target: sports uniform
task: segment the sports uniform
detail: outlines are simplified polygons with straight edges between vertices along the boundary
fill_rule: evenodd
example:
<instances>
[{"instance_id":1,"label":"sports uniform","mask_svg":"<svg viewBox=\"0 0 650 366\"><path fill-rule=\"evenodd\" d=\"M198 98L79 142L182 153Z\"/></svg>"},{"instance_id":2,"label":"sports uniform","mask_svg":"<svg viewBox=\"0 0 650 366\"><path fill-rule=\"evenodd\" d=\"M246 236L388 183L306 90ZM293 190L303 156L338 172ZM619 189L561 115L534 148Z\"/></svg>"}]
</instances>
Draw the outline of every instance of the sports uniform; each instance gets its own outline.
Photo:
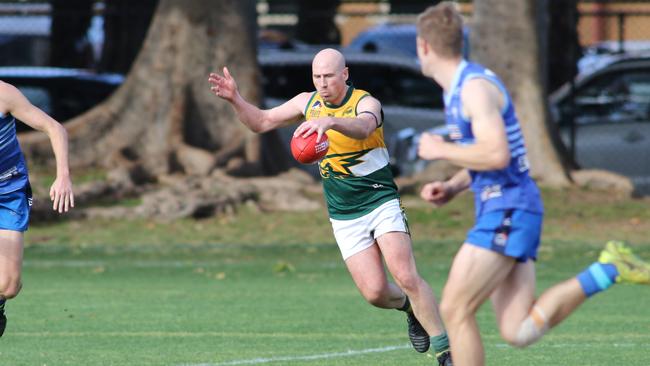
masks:
<instances>
[{"instance_id":1,"label":"sports uniform","mask_svg":"<svg viewBox=\"0 0 650 366\"><path fill-rule=\"evenodd\" d=\"M535 259L540 239L543 213L543 207L538 188L528 174L529 168L523 136L516 116L511 98L503 84L494 73L480 65L463 60L457 70L450 90L444 97L447 127L452 140L459 144L474 144L474 137L470 120L463 113L461 93L464 82L476 78L483 78L497 86L505 98L505 104L501 112L507 136L510 154L510 162L504 169L488 171L469 171L472 180L470 188L475 193L475 207L476 225L468 234L466 242L475 245L489 249L525 262L529 258Z\"/></svg>"},{"instance_id":2,"label":"sports uniform","mask_svg":"<svg viewBox=\"0 0 650 366\"><path fill-rule=\"evenodd\" d=\"M27 167L16 136L15 118L9 114L6 115L0 114L0 230L9 230L22 232L27 230L29 219L29 214L32 202L31 189L29 184Z\"/></svg>"},{"instance_id":3,"label":"sports uniform","mask_svg":"<svg viewBox=\"0 0 650 366\"><path fill-rule=\"evenodd\" d=\"M362 140L352 138L331 129L326 132L329 139L329 151L320 163L319 168L322 178L326 202L335 237L344 259L372 245L377 237L385 233L393 231L408 232L406 218L400 205L398 192L390 169L388 152L384 142L382 126L380 122L377 127L370 136ZM307 120L330 116L340 118L354 118L358 115L357 106L361 99L371 94L349 85L346 95L340 105L333 105L324 101L317 92L313 93L305 108L304 114Z\"/></svg>"}]
</instances>

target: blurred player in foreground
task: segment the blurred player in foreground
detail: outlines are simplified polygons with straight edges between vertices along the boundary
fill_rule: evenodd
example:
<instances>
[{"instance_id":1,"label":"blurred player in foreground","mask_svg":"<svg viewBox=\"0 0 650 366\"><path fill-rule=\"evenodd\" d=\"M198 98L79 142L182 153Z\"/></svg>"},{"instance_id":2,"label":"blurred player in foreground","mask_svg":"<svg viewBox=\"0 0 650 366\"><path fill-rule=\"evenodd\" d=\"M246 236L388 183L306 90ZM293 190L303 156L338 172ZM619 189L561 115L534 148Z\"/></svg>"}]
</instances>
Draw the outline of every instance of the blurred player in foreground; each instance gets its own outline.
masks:
<instances>
[{"instance_id":1,"label":"blurred player in foreground","mask_svg":"<svg viewBox=\"0 0 650 366\"><path fill-rule=\"evenodd\" d=\"M381 103L363 90L357 89L347 82L348 72L343 55L334 49L324 49L313 58L312 77L316 91L301 93L285 103L269 110L262 110L244 100L239 93L235 81L225 67L222 75L212 73L209 78L214 93L231 104L241 122L254 132L261 133L306 119L293 134L305 136L315 133L328 136L330 145L329 152L319 164L329 214L335 237L347 267L358 289L367 301L376 307L401 310L407 313L410 340L417 351L426 352L432 343L433 352L440 365L451 365L447 337L440 319L432 290L417 272L407 223L389 165L388 153L383 139ZM382 261L382 257L397 284L388 281Z\"/></svg>"},{"instance_id":2,"label":"blurred player in foreground","mask_svg":"<svg viewBox=\"0 0 650 366\"><path fill-rule=\"evenodd\" d=\"M621 242L608 242L599 259L580 274L545 291L539 298L535 299L535 261L542 227L543 209L538 188L529 175L524 141L512 101L503 84L494 73L477 64L462 59L462 19L452 2L443 2L428 9L418 17L417 27L418 31L417 48L424 74L434 79L443 88L447 125L452 142L445 142L441 136L426 134L420 139L419 156L427 160L444 159L465 168L447 181L427 183L421 191L421 197L437 206L444 204L469 187L475 194L476 222L454 259L442 296L441 315L447 327L455 366L479 366L485 363L484 352L476 320L476 312L486 300L491 299L502 338L513 346L524 347L538 340L551 328L559 323L588 298L617 282L650 284L650 266L636 256Z\"/></svg>"},{"instance_id":3,"label":"blurred player in foreground","mask_svg":"<svg viewBox=\"0 0 650 366\"><path fill-rule=\"evenodd\" d=\"M0 337L4 332L6 326L5 305L7 300L15 297L21 289L21 274L24 234L28 227L32 196L25 160L16 137L16 118L37 130L44 131L49 137L56 160L56 178L50 189L50 197L53 202L53 209L61 213L66 212L75 205L68 165L68 150L67 133L60 124L29 102L14 86L0 81Z\"/></svg>"}]
</instances>

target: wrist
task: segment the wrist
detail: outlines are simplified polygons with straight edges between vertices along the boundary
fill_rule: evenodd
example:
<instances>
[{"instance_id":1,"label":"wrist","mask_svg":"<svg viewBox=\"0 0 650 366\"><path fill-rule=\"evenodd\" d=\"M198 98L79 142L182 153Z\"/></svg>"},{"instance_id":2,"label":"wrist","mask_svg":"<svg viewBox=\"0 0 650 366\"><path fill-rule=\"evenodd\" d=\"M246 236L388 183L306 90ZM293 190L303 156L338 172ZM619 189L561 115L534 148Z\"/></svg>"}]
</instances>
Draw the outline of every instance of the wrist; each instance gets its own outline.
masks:
<instances>
[{"instance_id":1,"label":"wrist","mask_svg":"<svg viewBox=\"0 0 650 366\"><path fill-rule=\"evenodd\" d=\"M337 120L336 118L330 116L327 119L326 129L332 129L336 130Z\"/></svg>"},{"instance_id":2,"label":"wrist","mask_svg":"<svg viewBox=\"0 0 650 366\"><path fill-rule=\"evenodd\" d=\"M68 169L59 169L61 170L57 170L56 179L70 179L70 174Z\"/></svg>"}]
</instances>

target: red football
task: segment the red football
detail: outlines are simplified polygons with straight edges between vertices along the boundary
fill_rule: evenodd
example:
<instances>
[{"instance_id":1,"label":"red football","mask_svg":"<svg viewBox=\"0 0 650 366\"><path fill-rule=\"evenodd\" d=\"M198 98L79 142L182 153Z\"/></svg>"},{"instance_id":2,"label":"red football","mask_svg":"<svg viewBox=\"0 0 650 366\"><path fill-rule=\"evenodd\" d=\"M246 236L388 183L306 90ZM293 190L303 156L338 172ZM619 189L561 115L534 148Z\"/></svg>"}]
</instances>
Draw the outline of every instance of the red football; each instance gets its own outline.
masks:
<instances>
[{"instance_id":1,"label":"red football","mask_svg":"<svg viewBox=\"0 0 650 366\"><path fill-rule=\"evenodd\" d=\"M301 136L294 136L291 141L291 151L295 159L299 162L305 164L312 164L317 162L327 154L329 146L328 138L326 134L322 134L320 142L316 143L317 133L313 133L305 138Z\"/></svg>"}]
</instances>

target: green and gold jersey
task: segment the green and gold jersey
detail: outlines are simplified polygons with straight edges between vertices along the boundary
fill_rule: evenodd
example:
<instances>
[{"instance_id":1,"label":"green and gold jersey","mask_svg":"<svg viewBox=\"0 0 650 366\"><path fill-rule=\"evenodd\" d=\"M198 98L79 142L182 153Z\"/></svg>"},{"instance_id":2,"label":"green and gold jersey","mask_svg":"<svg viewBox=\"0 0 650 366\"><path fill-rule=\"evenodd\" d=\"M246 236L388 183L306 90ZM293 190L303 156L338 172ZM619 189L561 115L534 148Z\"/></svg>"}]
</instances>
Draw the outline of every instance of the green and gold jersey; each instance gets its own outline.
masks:
<instances>
[{"instance_id":1,"label":"green and gold jersey","mask_svg":"<svg viewBox=\"0 0 650 366\"><path fill-rule=\"evenodd\" d=\"M361 140L352 138L333 130L326 131L329 141L329 152L321 161L319 166L320 174L323 179L324 191L330 217L334 219L345 220L361 217L389 200L399 198L397 190L389 164L389 158L383 136L383 127L379 126L368 138ZM307 120L329 116L341 118L353 118L357 116L357 106L360 100L370 94L365 91L356 89L350 85L347 94L340 105L334 105L324 102L317 92L313 93L305 109L305 116Z\"/></svg>"}]
</instances>

